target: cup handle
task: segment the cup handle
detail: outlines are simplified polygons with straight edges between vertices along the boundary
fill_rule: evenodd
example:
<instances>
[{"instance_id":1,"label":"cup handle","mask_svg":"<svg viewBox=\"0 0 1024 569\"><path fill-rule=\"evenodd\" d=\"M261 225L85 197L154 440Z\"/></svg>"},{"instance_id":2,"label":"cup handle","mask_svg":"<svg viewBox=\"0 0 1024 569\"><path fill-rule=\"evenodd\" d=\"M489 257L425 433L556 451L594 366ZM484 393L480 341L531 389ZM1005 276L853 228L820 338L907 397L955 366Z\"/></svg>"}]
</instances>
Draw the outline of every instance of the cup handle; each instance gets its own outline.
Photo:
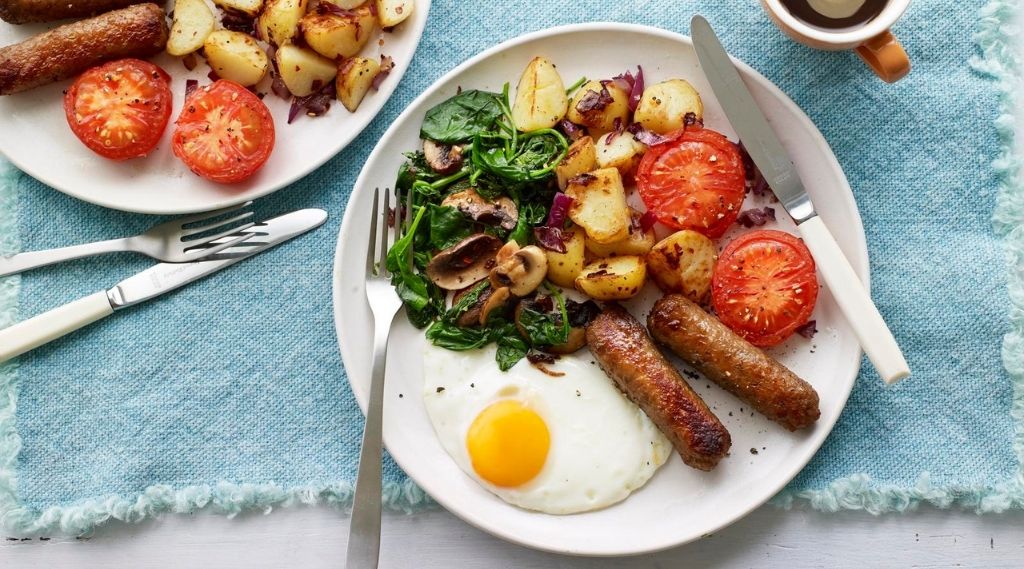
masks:
<instances>
[{"instance_id":1,"label":"cup handle","mask_svg":"<svg viewBox=\"0 0 1024 569\"><path fill-rule=\"evenodd\" d=\"M870 68L885 82L892 83L900 79L909 73L911 67L908 55L895 37L890 31L886 31L868 40L856 48L857 53Z\"/></svg>"}]
</instances>

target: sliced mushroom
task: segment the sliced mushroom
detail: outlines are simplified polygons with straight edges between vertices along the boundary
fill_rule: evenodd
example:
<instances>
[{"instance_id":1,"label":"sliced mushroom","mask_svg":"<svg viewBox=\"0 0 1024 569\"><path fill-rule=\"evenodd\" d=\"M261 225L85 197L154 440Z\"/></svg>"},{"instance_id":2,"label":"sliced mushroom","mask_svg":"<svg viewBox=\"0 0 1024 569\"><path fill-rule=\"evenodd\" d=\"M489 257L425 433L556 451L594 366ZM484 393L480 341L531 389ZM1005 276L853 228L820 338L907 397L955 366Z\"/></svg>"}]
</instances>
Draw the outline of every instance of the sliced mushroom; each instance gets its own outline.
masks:
<instances>
[{"instance_id":1,"label":"sliced mushroom","mask_svg":"<svg viewBox=\"0 0 1024 569\"><path fill-rule=\"evenodd\" d=\"M547 347L544 350L551 353L563 355L572 353L580 349L586 345L586 336L584 327L574 327L570 329L567 341L565 343Z\"/></svg>"},{"instance_id":2,"label":"sliced mushroom","mask_svg":"<svg viewBox=\"0 0 1024 569\"><path fill-rule=\"evenodd\" d=\"M441 174L449 174L454 172L460 168L463 162L462 149L460 146L445 145L431 140L424 140L423 149L425 159L432 169Z\"/></svg>"},{"instance_id":3,"label":"sliced mushroom","mask_svg":"<svg viewBox=\"0 0 1024 569\"><path fill-rule=\"evenodd\" d=\"M446 290L458 290L486 278L495 265L495 255L502 246L501 239L482 233L470 236L450 247L436 254L427 265L426 273L433 283Z\"/></svg>"},{"instance_id":4,"label":"sliced mushroom","mask_svg":"<svg viewBox=\"0 0 1024 569\"><path fill-rule=\"evenodd\" d=\"M461 327L469 327L477 325L480 321L480 316L482 308L488 299L493 293L494 289L487 287L482 290L474 303L468 308L457 318L456 323ZM463 297L471 292L476 286L470 286L455 292L452 301L453 305L461 301Z\"/></svg>"},{"instance_id":5,"label":"sliced mushroom","mask_svg":"<svg viewBox=\"0 0 1024 569\"><path fill-rule=\"evenodd\" d=\"M492 292L482 306L479 312L479 322L482 326L486 326L492 314L498 314L507 306L508 302L511 297L511 293L507 287L502 287L497 289L491 288Z\"/></svg>"},{"instance_id":6,"label":"sliced mushroom","mask_svg":"<svg viewBox=\"0 0 1024 569\"><path fill-rule=\"evenodd\" d=\"M496 265L490 272L490 280L493 287L498 288L507 286L513 295L523 297L534 291L543 281L547 272L547 256L539 247L532 245L520 249L512 240L500 249L495 257Z\"/></svg>"},{"instance_id":7,"label":"sliced mushroom","mask_svg":"<svg viewBox=\"0 0 1024 569\"><path fill-rule=\"evenodd\" d=\"M516 227L518 220L518 211L514 201L507 197L501 197L489 202L481 196L472 188L451 194L442 201L441 205L454 207L477 222L489 225L499 225L503 228L510 231Z\"/></svg>"}]
</instances>

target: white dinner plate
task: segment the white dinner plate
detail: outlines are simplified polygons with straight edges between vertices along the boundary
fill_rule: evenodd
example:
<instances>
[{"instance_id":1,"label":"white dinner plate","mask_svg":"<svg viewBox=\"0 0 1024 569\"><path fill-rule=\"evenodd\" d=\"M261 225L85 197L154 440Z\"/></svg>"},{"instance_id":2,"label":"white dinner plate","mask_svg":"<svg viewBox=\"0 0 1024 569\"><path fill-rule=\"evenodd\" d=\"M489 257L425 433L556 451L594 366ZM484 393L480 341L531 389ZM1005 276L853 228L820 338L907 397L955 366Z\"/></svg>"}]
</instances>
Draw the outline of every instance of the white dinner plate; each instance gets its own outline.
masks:
<instances>
[{"instance_id":1,"label":"white dinner plate","mask_svg":"<svg viewBox=\"0 0 1024 569\"><path fill-rule=\"evenodd\" d=\"M772 497L805 466L826 438L845 405L860 364L861 350L828 290L823 285L814 314L819 331L810 341L797 335L771 353L814 386L820 396L821 418L813 428L794 434L752 412L746 405L704 379L691 382L732 433L732 451L712 473L686 467L675 453L649 483L619 504L594 512L563 516L542 514L512 507L484 489L457 467L436 438L420 395L424 380L421 352L426 339L399 314L392 331L386 378L384 443L402 469L440 504L469 523L502 538L534 548L577 555L622 555L653 551L692 541L735 521ZM418 128L427 109L455 94L459 87L499 91L505 81L515 85L528 60L540 54L553 60L567 85L579 77L606 78L642 64L648 85L667 78L681 77L691 82L704 98L706 125L736 139L699 67L689 38L655 28L611 23L597 23L559 27L519 37L476 56L444 76L406 109L382 138L357 181L341 227L335 263L333 297L340 348L351 386L364 411L369 389L372 317L364 296L364 270L372 189L392 186L404 152L419 147ZM866 245L861 222L849 185L826 141L808 118L779 88L741 62L739 70L791 155L821 214L866 285L868 275ZM651 284L642 296L628 303L632 312L643 317L658 293ZM795 230L776 203L780 222L769 227Z\"/></svg>"},{"instance_id":2,"label":"white dinner plate","mask_svg":"<svg viewBox=\"0 0 1024 569\"><path fill-rule=\"evenodd\" d=\"M410 64L425 27L431 0L417 0L414 14L388 34L378 28L364 50L363 57L392 56L395 66L377 92L370 91L354 114L334 100L328 113L315 119L302 115L291 124L286 124L290 103L269 92L269 77L258 85L275 121L276 143L268 162L254 176L238 184L217 184L196 176L172 154L170 142L174 124L183 103L186 79L198 79L200 85L208 84L209 67L200 55L199 64L189 73L179 59L163 53L149 60L163 67L172 77L173 108L170 123L157 147L149 156L124 162L113 162L91 152L72 134L64 115L62 93L71 80L0 98L0 152L22 170L51 187L88 202L119 210L155 214L176 214L212 210L265 196L301 178L341 151L372 121L392 94ZM0 46L17 43L56 24L13 25L0 21ZM173 11L173 2L167 2L166 10Z\"/></svg>"}]
</instances>

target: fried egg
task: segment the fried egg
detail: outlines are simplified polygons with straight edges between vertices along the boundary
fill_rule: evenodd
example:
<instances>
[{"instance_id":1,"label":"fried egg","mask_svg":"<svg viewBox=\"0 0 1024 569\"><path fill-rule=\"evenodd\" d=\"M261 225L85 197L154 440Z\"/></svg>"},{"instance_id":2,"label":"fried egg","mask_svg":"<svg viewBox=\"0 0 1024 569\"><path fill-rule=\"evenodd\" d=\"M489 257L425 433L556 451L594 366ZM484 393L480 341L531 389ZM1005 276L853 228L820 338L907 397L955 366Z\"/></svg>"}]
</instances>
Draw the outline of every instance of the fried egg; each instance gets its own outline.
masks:
<instances>
[{"instance_id":1,"label":"fried egg","mask_svg":"<svg viewBox=\"0 0 1024 569\"><path fill-rule=\"evenodd\" d=\"M504 373L495 364L495 346L461 353L427 345L424 354L424 399L426 410L441 444L460 468L485 488L507 502L526 509L555 514L571 514L602 508L619 502L648 481L671 453L670 443L639 408L627 399L584 350L564 357L547 367L565 375L553 378L523 360Z\"/></svg>"}]
</instances>

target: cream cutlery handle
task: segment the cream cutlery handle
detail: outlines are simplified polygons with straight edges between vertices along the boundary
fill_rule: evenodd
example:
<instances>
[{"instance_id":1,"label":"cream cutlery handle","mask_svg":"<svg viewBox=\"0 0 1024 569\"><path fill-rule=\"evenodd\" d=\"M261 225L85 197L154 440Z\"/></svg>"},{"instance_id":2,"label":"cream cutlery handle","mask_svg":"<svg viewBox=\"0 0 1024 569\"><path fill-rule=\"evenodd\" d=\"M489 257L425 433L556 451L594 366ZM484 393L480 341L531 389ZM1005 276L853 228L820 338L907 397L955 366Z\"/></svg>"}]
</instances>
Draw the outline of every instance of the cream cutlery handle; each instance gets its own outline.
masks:
<instances>
[{"instance_id":1,"label":"cream cutlery handle","mask_svg":"<svg viewBox=\"0 0 1024 569\"><path fill-rule=\"evenodd\" d=\"M101 291L44 313L0 331L0 362L6 361L112 314L113 310L107 296L106 291Z\"/></svg>"},{"instance_id":2,"label":"cream cutlery handle","mask_svg":"<svg viewBox=\"0 0 1024 569\"><path fill-rule=\"evenodd\" d=\"M9 257L0 257L0 277L8 276L32 269L60 262L67 261L100 254L134 250L131 239L113 239L109 240L40 251L20 253Z\"/></svg>"},{"instance_id":3,"label":"cream cutlery handle","mask_svg":"<svg viewBox=\"0 0 1024 569\"><path fill-rule=\"evenodd\" d=\"M892 384L910 375L909 367L896 341L871 298L830 232L819 217L815 216L798 226L805 243L812 254L819 270L868 357L883 380L888 384Z\"/></svg>"}]
</instances>

